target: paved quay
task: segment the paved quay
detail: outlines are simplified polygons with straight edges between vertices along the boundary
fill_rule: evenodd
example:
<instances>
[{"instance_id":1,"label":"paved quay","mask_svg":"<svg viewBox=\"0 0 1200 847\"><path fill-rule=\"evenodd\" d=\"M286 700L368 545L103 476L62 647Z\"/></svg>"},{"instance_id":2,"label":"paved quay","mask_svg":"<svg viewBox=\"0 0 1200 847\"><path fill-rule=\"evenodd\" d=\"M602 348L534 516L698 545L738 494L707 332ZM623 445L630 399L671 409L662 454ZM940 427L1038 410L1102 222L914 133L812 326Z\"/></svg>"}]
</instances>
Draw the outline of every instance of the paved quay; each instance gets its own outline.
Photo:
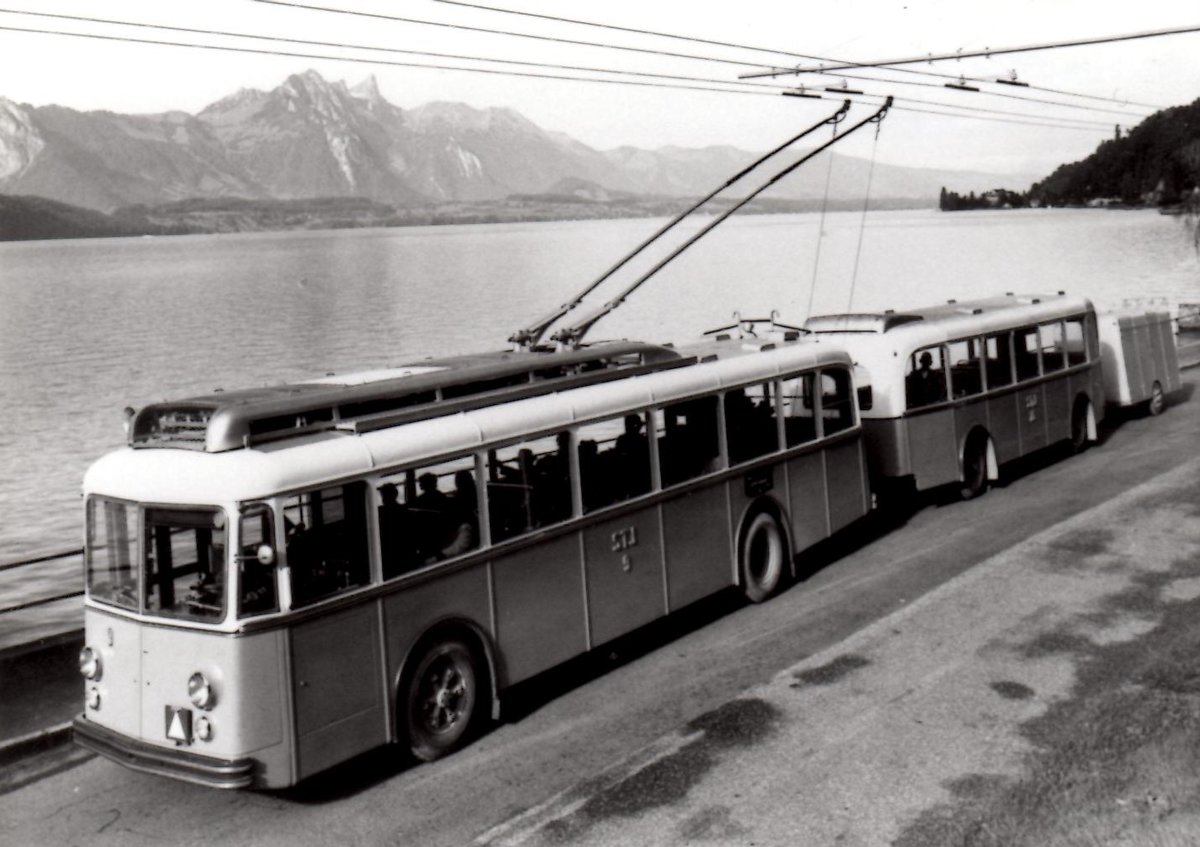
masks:
<instances>
[{"instance_id":1,"label":"paved quay","mask_svg":"<svg viewBox=\"0 0 1200 847\"><path fill-rule=\"evenodd\" d=\"M1200 612L1200 458L1192 458L1174 471L1043 532L982 563L840 643L791 668L582 783L485 832L473 843L478 847L557 845L687 845L882 845L894 843L914 819L952 801L963 785L1021 778L1024 757L1034 749L1021 727L1070 696L1086 649L1036 649L1046 643L1110 645L1135 639L1156 628L1167 608L1181 603ZM1181 814L1153 823L1150 843L1194 843L1200 820ZM1149 577L1157 588L1151 602L1121 603L1122 596L1141 591ZM1099 843L1080 832L1074 843Z\"/></svg>"}]
</instances>

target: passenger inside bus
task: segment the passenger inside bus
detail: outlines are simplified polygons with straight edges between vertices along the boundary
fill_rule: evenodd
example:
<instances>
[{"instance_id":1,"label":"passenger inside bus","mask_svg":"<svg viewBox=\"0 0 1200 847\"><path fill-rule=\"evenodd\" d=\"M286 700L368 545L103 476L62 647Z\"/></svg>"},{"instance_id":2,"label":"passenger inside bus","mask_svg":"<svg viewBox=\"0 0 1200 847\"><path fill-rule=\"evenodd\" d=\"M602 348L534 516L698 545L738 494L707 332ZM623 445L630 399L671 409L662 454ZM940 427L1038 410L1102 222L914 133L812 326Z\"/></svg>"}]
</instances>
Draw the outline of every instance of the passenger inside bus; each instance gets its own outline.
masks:
<instances>
[{"instance_id":1,"label":"passenger inside bus","mask_svg":"<svg viewBox=\"0 0 1200 847\"><path fill-rule=\"evenodd\" d=\"M909 408L916 408L946 400L945 378L942 369L933 367L933 356L928 349L919 354L919 366L908 374L906 381L906 390L907 404Z\"/></svg>"}]
</instances>

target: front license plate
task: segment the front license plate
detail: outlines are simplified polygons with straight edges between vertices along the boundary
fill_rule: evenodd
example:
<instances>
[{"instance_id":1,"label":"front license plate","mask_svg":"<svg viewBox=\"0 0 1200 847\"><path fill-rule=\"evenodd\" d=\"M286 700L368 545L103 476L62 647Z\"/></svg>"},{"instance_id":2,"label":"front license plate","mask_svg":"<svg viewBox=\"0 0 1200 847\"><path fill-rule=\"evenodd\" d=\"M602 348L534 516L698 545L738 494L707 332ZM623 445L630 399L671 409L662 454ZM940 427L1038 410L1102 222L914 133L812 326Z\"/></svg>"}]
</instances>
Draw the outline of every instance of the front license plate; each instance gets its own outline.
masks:
<instances>
[{"instance_id":1,"label":"front license plate","mask_svg":"<svg viewBox=\"0 0 1200 847\"><path fill-rule=\"evenodd\" d=\"M192 740L192 714L191 709L175 707L168 705L165 709L165 729L166 737L181 744L190 744Z\"/></svg>"}]
</instances>

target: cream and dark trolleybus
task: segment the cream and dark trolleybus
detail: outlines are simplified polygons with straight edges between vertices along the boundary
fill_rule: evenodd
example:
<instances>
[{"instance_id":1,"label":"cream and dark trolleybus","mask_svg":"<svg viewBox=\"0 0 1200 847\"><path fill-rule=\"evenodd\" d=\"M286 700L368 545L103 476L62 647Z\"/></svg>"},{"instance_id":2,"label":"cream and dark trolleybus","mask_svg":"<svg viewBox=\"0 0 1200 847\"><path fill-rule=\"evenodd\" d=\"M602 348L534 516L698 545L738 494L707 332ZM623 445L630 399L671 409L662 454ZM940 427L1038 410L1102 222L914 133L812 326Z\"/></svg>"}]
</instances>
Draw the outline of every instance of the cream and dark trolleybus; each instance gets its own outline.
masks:
<instances>
[{"instance_id":1,"label":"cream and dark trolleybus","mask_svg":"<svg viewBox=\"0 0 1200 847\"><path fill-rule=\"evenodd\" d=\"M982 493L1006 463L1058 442L1069 441L1078 451L1097 438L1098 417L1104 414L1105 396L1095 312L1087 298L1058 295L1005 296L884 313L828 315L810 318L805 325L815 338L848 350L856 364L863 396L862 413L874 484L882 493L890 483L910 482L919 490L957 483L966 499Z\"/></svg>"},{"instance_id":2,"label":"cream and dark trolleybus","mask_svg":"<svg viewBox=\"0 0 1200 847\"><path fill-rule=\"evenodd\" d=\"M101 458L86 474L85 710L74 722L78 743L131 767L217 787L286 786L376 746L391 743L425 761L457 749L485 721L499 717L500 698L508 687L722 589L738 585L753 602L767 598L791 575L795 555L867 513L871 496L850 358L837 345L811 343L790 332L757 339L721 335L684 349L612 341L559 352L517 352L429 361L403 368L150 405L130 420L129 446ZM1040 335L1051 325L1070 343L1088 313L1029 308L1029 330L1040 340L1027 351L1047 371L1056 340ZM1014 394L1050 402L1040 371L1035 384L1025 372L1011 372ZM960 338L953 332L916 345L951 351ZM1083 371L1062 353L1061 371ZM874 402L886 402L879 373ZM980 331L974 343L990 345L990 331Z\"/></svg>"}]
</instances>

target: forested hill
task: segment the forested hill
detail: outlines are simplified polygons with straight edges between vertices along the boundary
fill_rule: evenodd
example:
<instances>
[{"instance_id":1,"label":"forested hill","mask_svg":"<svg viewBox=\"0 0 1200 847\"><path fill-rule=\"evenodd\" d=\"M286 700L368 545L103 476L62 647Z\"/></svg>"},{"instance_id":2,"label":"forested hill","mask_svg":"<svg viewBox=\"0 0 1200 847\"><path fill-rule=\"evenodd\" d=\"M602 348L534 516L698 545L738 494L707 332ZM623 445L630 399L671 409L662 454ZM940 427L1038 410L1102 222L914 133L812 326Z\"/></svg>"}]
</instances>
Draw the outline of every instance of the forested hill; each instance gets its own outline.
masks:
<instances>
[{"instance_id":1,"label":"forested hill","mask_svg":"<svg viewBox=\"0 0 1200 847\"><path fill-rule=\"evenodd\" d=\"M1170 205L1179 203L1200 184L1200 98L1189 105L1170 108L1154 114L1123 136L1103 142L1092 155L1081 161L1060 166L1050 176L1030 187L1029 197L1042 205L1076 205L1105 200L1130 205Z\"/></svg>"}]
</instances>

